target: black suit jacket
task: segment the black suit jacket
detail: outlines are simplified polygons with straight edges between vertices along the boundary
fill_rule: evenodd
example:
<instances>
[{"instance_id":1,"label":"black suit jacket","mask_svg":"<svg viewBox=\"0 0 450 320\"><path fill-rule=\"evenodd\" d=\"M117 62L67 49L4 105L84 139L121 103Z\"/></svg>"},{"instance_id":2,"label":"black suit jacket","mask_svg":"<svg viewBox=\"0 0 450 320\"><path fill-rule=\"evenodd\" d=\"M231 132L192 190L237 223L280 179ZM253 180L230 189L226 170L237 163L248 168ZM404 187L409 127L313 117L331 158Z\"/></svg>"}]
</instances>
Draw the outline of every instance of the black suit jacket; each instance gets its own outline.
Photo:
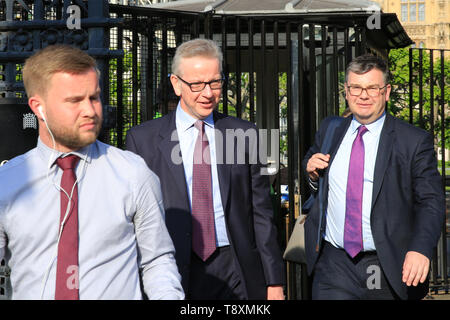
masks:
<instances>
[{"instance_id":1,"label":"black suit jacket","mask_svg":"<svg viewBox=\"0 0 450 320\"><path fill-rule=\"evenodd\" d=\"M437 165L432 137L429 133L387 114L381 133L375 166L373 188L371 218L371 229L380 263L390 284L401 299L422 297L427 291L429 285L420 285L416 288L407 286L401 282L402 268L407 251L416 251L425 255L431 260L433 248L437 245L445 215L445 200L441 178L437 169ZM312 273L321 248L321 239L318 239L319 217L318 202L312 207L305 224L305 235L308 272ZM344 120L336 130L331 148L329 168L351 122L351 117ZM330 118L326 118L316 135L314 144L307 153L303 162L304 170L310 157L318 152ZM328 168L324 173L324 208L327 208ZM323 217L320 235L325 232L326 217Z\"/></svg>"},{"instance_id":2,"label":"black suit jacket","mask_svg":"<svg viewBox=\"0 0 450 320\"><path fill-rule=\"evenodd\" d=\"M234 142L234 164L229 164L227 160L227 141L219 141L216 134L216 154L220 154L219 148L223 149L223 164L218 160L217 168L222 202L228 235L236 268L246 289L249 299L266 299L266 285L285 284L284 264L277 241L275 228L273 222L273 210L269 195L270 189L268 176L260 175L261 163L249 164L249 147L245 147L246 163L241 165L236 162L237 152ZM172 152L179 153L178 136L176 132L175 111L163 117L146 122L131 129L127 136L126 147L144 158L150 169L156 173L160 178L166 217L166 224L175 246L177 264L182 277L182 283L186 293L189 283L191 248L191 214L183 165L174 163L171 158ZM225 139L227 129L257 130L254 125L246 121L214 112L215 129L219 129Z\"/></svg>"}]
</instances>

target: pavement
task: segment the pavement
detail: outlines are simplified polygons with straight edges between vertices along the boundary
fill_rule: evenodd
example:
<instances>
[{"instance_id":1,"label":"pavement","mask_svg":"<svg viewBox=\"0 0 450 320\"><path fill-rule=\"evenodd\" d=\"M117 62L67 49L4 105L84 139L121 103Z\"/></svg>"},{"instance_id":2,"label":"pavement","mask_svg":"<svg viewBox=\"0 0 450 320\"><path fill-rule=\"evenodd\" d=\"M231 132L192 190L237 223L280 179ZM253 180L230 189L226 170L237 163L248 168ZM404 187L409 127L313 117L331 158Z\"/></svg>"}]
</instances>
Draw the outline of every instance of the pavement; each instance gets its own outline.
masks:
<instances>
[{"instance_id":1,"label":"pavement","mask_svg":"<svg viewBox=\"0 0 450 320\"><path fill-rule=\"evenodd\" d=\"M429 294L423 299L426 300L450 300L450 293L446 293L443 291L441 292L436 293L438 294L432 293L434 294Z\"/></svg>"}]
</instances>

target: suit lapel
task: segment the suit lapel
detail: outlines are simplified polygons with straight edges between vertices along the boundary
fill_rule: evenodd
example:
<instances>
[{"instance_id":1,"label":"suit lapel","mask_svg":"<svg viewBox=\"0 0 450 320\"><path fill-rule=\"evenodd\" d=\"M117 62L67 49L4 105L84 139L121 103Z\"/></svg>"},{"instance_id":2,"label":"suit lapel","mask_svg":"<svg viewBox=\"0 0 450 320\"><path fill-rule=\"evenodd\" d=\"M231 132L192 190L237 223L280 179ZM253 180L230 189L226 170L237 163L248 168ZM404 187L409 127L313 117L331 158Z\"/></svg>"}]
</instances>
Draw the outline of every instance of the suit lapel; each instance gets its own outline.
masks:
<instances>
[{"instance_id":1,"label":"suit lapel","mask_svg":"<svg viewBox=\"0 0 450 320\"><path fill-rule=\"evenodd\" d=\"M218 113L215 110L213 114L214 120L214 128L219 131L215 133L215 139L216 151L217 169L218 177L221 196L222 204L225 213L227 212L226 207L227 209L228 198L229 192L231 185L230 181L231 177L231 165L226 163L226 140L225 142L226 134L226 124L223 116Z\"/></svg>"},{"instance_id":2,"label":"suit lapel","mask_svg":"<svg viewBox=\"0 0 450 320\"><path fill-rule=\"evenodd\" d=\"M375 165L374 173L374 177L372 199L372 208L376 200L380 191L381 187L385 174L391 155L393 143L394 127L394 120L392 116L386 114L385 121L381 133L380 138Z\"/></svg>"},{"instance_id":3,"label":"suit lapel","mask_svg":"<svg viewBox=\"0 0 450 320\"><path fill-rule=\"evenodd\" d=\"M329 168L335 156L337 152L338 148L342 142L343 139L350 125L352 118L353 117L349 117L345 119L344 120L340 125L336 128L329 152L330 156L330 159Z\"/></svg>"},{"instance_id":4,"label":"suit lapel","mask_svg":"<svg viewBox=\"0 0 450 320\"><path fill-rule=\"evenodd\" d=\"M177 133L175 120L176 116L176 112L173 112L167 116L167 122L165 126L163 126L159 134L161 138L158 148L165 160L169 169L170 173L172 174L178 188L179 195L185 198L189 208L189 201L187 191L187 186L185 176L184 168L182 164L181 154L180 150L178 134ZM177 163L181 162L181 164Z\"/></svg>"}]
</instances>

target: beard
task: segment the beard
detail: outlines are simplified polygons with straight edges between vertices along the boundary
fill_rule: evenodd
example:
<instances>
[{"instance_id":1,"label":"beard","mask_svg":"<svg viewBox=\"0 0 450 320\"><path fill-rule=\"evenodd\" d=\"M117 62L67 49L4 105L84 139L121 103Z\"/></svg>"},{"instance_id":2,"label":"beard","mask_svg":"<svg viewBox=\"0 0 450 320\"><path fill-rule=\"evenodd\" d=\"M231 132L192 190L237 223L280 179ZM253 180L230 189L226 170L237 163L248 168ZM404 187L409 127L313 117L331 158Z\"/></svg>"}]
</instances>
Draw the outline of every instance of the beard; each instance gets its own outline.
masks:
<instances>
[{"instance_id":1,"label":"beard","mask_svg":"<svg viewBox=\"0 0 450 320\"><path fill-rule=\"evenodd\" d=\"M101 128L102 119L98 117L94 118L95 126L93 129L84 132L80 132L77 124L72 127L66 127L50 124L49 125L50 130L51 130L56 143L57 144L64 146L70 149L75 150L82 148L91 144L95 142L100 132Z\"/></svg>"}]
</instances>

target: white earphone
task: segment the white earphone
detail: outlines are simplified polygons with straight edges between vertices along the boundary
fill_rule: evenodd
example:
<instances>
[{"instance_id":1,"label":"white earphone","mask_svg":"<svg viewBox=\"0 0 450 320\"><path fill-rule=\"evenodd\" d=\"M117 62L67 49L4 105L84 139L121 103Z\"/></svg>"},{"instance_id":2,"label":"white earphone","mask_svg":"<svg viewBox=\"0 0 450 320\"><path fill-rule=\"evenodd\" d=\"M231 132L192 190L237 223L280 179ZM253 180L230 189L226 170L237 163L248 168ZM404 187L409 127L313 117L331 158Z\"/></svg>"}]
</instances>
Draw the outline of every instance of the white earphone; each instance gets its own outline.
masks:
<instances>
[{"instance_id":1,"label":"white earphone","mask_svg":"<svg viewBox=\"0 0 450 320\"><path fill-rule=\"evenodd\" d=\"M37 108L39 111L40 115L41 115L44 122L46 122L46 119L42 109L42 106L39 105Z\"/></svg>"},{"instance_id":2,"label":"white earphone","mask_svg":"<svg viewBox=\"0 0 450 320\"><path fill-rule=\"evenodd\" d=\"M42 282L41 299L43 299L46 285L52 265L53 265L57 256L58 247L62 233L64 227L69 214L72 200L73 194L75 187L84 176L87 166L87 158L90 152L90 147L84 159L83 171L82 172L81 177L76 180L71 188L70 193L62 188L58 185L50 178L51 162L54 158L53 155L56 151L56 142L52 132L50 129L45 117L42 107L40 104L37 108L44 122L51 137L53 145L52 154L49 158L47 174L47 178L50 182L59 191L64 193L67 197L68 201L64 217L60 225L56 244L56 248L55 253L50 262L43 277Z\"/></svg>"}]
</instances>

